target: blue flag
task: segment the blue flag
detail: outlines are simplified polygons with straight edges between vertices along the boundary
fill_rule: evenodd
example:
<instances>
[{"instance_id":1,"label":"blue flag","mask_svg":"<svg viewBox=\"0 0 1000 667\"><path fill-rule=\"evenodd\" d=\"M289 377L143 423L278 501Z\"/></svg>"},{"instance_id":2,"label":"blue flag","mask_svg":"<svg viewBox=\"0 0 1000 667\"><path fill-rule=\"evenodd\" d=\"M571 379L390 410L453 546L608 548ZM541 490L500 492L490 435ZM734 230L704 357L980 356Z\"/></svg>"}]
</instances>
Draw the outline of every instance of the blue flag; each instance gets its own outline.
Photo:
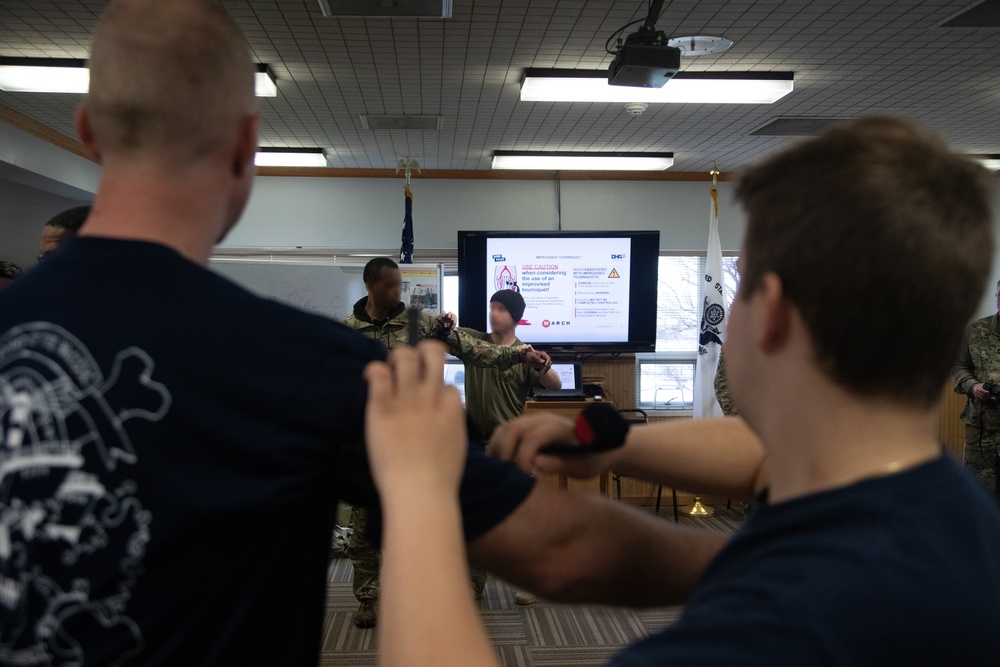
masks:
<instances>
[{"instance_id":1,"label":"blue flag","mask_svg":"<svg viewBox=\"0 0 1000 667\"><path fill-rule=\"evenodd\" d=\"M412 212L413 195L408 185L405 190L404 220L400 253L400 264L413 264L414 240L414 236Z\"/></svg>"}]
</instances>

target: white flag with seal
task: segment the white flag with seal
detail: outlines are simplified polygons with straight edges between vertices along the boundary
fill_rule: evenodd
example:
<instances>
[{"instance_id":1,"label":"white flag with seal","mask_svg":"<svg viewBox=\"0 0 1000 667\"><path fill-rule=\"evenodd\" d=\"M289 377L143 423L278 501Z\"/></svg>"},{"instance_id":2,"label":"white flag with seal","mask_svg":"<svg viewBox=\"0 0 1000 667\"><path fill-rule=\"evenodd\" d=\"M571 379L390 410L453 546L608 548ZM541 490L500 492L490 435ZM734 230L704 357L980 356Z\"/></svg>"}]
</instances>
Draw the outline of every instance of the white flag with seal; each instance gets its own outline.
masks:
<instances>
[{"instance_id":1,"label":"white flag with seal","mask_svg":"<svg viewBox=\"0 0 1000 667\"><path fill-rule=\"evenodd\" d=\"M724 416L716 398L714 388L714 379L717 371L722 344L725 339L727 311L726 306L721 243L718 230L718 190L712 187L711 193L709 236L703 299L694 384L694 400L693 415L696 419Z\"/></svg>"}]
</instances>

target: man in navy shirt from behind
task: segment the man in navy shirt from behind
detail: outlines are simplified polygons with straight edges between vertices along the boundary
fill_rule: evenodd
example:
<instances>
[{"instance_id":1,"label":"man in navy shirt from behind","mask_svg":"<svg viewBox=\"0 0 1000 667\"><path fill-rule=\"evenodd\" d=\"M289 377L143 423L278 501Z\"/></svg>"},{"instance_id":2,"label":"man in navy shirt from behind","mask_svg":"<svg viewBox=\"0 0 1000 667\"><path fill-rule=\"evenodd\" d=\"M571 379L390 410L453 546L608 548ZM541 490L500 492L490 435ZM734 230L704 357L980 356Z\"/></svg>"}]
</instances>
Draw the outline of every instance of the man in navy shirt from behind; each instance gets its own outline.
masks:
<instances>
[{"instance_id":1,"label":"man in navy shirt from behind","mask_svg":"<svg viewBox=\"0 0 1000 667\"><path fill-rule=\"evenodd\" d=\"M0 665L316 665L320 644L330 539L338 498L362 505L376 500L363 445L364 365L385 355L381 347L338 323L257 297L205 268L213 246L236 224L252 187L258 125L251 58L243 36L214 0L120 0L111 4L95 34L90 61L90 94L77 113L78 135L102 168L100 187L81 233L0 293ZM530 476L470 449L460 488L464 533L473 562L524 588L556 599L656 606L687 595L699 571L724 542L720 537L678 550L686 536L662 521L599 498L532 484Z\"/></svg>"}]
</instances>

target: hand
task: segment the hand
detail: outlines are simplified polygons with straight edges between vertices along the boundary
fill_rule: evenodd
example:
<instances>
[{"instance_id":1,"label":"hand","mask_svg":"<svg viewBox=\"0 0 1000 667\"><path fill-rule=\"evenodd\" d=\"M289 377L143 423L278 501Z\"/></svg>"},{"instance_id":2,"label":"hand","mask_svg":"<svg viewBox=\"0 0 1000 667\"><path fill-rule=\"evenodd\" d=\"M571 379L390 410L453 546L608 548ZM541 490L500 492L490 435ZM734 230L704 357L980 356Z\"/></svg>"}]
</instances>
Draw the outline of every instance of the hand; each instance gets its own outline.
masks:
<instances>
[{"instance_id":1,"label":"hand","mask_svg":"<svg viewBox=\"0 0 1000 667\"><path fill-rule=\"evenodd\" d=\"M544 374L551 368L552 362L550 357L546 352L534 350L530 350L526 355L525 362L528 366L542 374Z\"/></svg>"},{"instance_id":2,"label":"hand","mask_svg":"<svg viewBox=\"0 0 1000 667\"><path fill-rule=\"evenodd\" d=\"M377 488L383 497L407 499L409 492L400 488L417 489L419 493L439 485L457 490L464 465L467 438L465 419L459 392L443 384L444 345L430 340L414 348L403 348L392 351L388 362L372 362L364 369L369 388L365 419L365 435L372 474Z\"/></svg>"},{"instance_id":3,"label":"hand","mask_svg":"<svg viewBox=\"0 0 1000 667\"><path fill-rule=\"evenodd\" d=\"M990 393L984 389L984 383L980 383L973 386L972 390L972 394L974 398L978 399L982 399L986 398Z\"/></svg>"},{"instance_id":4,"label":"hand","mask_svg":"<svg viewBox=\"0 0 1000 667\"><path fill-rule=\"evenodd\" d=\"M456 327L458 323L457 317L454 313L448 312L444 312L437 318L445 331L450 331Z\"/></svg>"},{"instance_id":5,"label":"hand","mask_svg":"<svg viewBox=\"0 0 1000 667\"><path fill-rule=\"evenodd\" d=\"M538 450L549 444L580 444L574 433L574 421L564 417L551 414L538 414L524 417L502 424L495 430L487 446L487 453L497 459L514 462L518 467L527 472L534 470L547 473L563 473L575 478L584 479L596 476L612 468L621 449L599 454L564 457L538 454Z\"/></svg>"}]
</instances>

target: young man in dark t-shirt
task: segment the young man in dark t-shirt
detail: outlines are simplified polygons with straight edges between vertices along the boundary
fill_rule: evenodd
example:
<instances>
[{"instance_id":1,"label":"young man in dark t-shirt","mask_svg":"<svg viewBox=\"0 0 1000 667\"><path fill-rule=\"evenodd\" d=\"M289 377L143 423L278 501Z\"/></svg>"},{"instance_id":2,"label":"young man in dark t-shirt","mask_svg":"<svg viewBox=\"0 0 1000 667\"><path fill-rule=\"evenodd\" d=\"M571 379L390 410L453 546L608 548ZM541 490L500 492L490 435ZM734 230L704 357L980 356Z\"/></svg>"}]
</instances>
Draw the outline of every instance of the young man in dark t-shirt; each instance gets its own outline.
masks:
<instances>
[{"instance_id":1,"label":"young man in dark t-shirt","mask_svg":"<svg viewBox=\"0 0 1000 667\"><path fill-rule=\"evenodd\" d=\"M585 478L610 468L651 481L736 498L761 497L758 510L704 571L677 624L625 650L610 662L623 667L761 665L872 667L884 665L989 667L996 664L1000 592L1000 508L982 484L944 452L936 437L937 405L967 322L974 313L990 267L993 244L991 203L995 184L985 170L907 122L876 117L841 126L786 151L747 171L736 190L749 218L740 260L742 279L731 313L726 346L727 374L741 417L633 428L620 449L602 455L555 457L538 454L546 443L576 444L578 431L599 442L607 435L553 416L528 417L499 427L489 450L524 466ZM428 463L396 462L385 455L393 422L415 409L396 398L392 377L419 377L445 419L454 400L429 385L440 373L419 371L412 354L368 367L372 385L368 439L375 477L383 487L387 545L413 541L413 528L401 519L453 501L456 474L445 463L456 454L431 442L410 444ZM397 567L404 553L386 551L387 583L401 598L386 600L381 640L392 652L384 667L446 665L460 642L465 665L497 665L481 629L466 621L454 638L441 629L463 620L442 617L453 601L441 596L419 616L393 613L425 587L444 589L448 583ZM435 479L434 492L417 498L400 488L402 471L421 471ZM438 539L425 559L455 558L447 540ZM421 644L431 618L437 624L434 645Z\"/></svg>"}]
</instances>

